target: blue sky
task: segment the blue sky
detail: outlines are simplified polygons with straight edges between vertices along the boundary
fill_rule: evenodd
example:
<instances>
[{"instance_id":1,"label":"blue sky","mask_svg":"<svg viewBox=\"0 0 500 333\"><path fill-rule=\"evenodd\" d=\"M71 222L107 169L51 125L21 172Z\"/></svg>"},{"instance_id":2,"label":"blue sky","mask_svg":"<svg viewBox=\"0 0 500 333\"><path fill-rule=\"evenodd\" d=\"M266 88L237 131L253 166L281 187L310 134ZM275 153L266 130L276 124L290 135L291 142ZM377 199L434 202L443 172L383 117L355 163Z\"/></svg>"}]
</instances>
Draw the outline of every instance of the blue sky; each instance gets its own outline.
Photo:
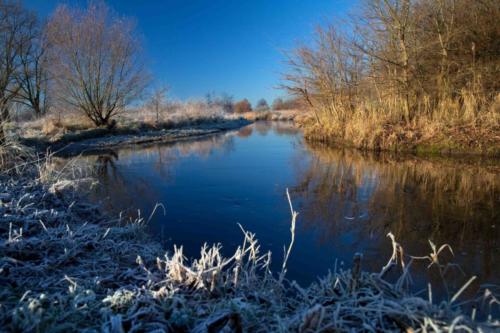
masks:
<instances>
[{"instance_id":1,"label":"blue sky","mask_svg":"<svg viewBox=\"0 0 500 333\"><path fill-rule=\"evenodd\" d=\"M290 50L298 41L307 42L316 25L346 14L354 1L344 0L213 0L158 0L154 1L124 0L108 0L107 4L120 14L136 18L139 32L143 37L148 66L154 76L156 84L166 84L171 88L170 96L178 99L203 98L207 92L226 92L238 99L245 97L254 102L262 97L271 100L285 93L274 88L279 85L281 74L285 71L283 50ZM84 0L24 0L25 5L29 8L37 11L43 16L47 15L61 2L73 5L84 5L88 2Z\"/></svg>"}]
</instances>

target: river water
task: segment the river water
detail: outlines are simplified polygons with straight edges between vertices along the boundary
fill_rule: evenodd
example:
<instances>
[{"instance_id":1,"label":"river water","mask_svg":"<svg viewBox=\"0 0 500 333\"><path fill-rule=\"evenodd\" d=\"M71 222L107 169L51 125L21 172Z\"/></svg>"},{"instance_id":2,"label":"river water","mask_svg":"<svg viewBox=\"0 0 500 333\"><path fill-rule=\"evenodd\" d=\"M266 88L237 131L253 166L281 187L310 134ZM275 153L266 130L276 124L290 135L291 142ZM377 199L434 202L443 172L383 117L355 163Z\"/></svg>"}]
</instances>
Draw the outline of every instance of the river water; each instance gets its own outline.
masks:
<instances>
[{"instance_id":1,"label":"river water","mask_svg":"<svg viewBox=\"0 0 500 333\"><path fill-rule=\"evenodd\" d=\"M295 242L288 265L288 278L306 284L334 269L349 268L355 252L363 253L362 265L365 270L378 271L386 263L393 251L387 234L391 231L408 255L423 256L431 254L430 239L435 245L450 244L455 256L446 249L441 252L441 264L455 263L460 266L449 265L445 273L448 289L457 288L472 275L478 276L478 283L500 283L500 164L498 160L476 159L471 160L438 158L428 159L411 156L366 153L305 143L300 132L290 124L258 122L238 130L186 142L125 148L99 155L81 157L81 164L89 167L99 180L99 185L89 192L91 200L98 201L112 213L124 211L126 215L148 217L157 202L165 205L166 215L159 209L149 222L148 229L169 251L175 245L183 245L187 257L196 257L202 244L221 243L227 255L241 243L243 236L238 224L257 235L263 252L273 251L273 268L280 270L284 248L290 242L290 209L285 195L288 187L298 217ZM443 294L445 289L436 265L427 270L428 261L416 261L413 266L413 280L416 288L424 288L429 280L438 294Z\"/></svg>"}]
</instances>

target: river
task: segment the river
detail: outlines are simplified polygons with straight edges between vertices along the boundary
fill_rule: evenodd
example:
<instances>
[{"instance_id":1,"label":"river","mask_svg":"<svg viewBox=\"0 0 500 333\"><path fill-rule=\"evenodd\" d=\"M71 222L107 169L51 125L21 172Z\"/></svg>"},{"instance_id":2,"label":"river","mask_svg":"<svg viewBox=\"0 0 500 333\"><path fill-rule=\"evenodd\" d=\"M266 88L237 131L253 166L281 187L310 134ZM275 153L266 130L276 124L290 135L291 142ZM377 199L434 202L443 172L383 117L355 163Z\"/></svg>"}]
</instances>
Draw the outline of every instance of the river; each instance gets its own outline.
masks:
<instances>
[{"instance_id":1,"label":"river","mask_svg":"<svg viewBox=\"0 0 500 333\"><path fill-rule=\"evenodd\" d=\"M89 193L89 199L102 204L105 209L113 213L124 211L124 216L133 217L139 215L148 218L156 203L162 203L167 210L157 210L148 224L148 230L170 250L176 245L182 245L187 257L196 257L202 244L221 243L226 254L230 254L243 240L239 225L257 235L263 252L273 251L273 269L280 270L284 249L290 242L290 210L286 196L287 187L298 216L295 243L289 260L287 277L303 284L309 283L331 270L350 267L354 252L361 252L363 269L378 272L393 252L387 233L391 232L409 255L423 256L431 254L430 240L437 245L450 244L454 257L446 247L441 254L441 264L455 263L460 266L448 265L445 276L449 290L458 287L472 275L478 275L478 283L500 283L500 165L499 160L447 158L424 158L408 155L364 153L355 150L339 149L305 143L301 132L286 122L258 122L241 129L195 140L166 144L129 147L101 154L81 157L79 164L89 169L100 181ZM436 265L428 269L429 261L416 261L413 266L413 280L416 287L424 288L429 280L440 295L444 293L443 283Z\"/></svg>"}]
</instances>

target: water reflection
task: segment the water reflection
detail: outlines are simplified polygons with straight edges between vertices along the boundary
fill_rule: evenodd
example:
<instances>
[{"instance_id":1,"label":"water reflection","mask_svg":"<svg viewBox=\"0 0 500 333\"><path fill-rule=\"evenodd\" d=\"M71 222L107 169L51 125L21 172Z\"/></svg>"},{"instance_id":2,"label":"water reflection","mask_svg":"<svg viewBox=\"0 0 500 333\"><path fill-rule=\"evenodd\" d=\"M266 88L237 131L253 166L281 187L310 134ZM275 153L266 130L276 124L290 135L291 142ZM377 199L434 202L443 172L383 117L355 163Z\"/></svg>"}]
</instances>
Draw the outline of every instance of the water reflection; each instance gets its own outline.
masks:
<instances>
[{"instance_id":1,"label":"water reflection","mask_svg":"<svg viewBox=\"0 0 500 333\"><path fill-rule=\"evenodd\" d=\"M206 159L216 150L228 152L232 150L232 135L226 135L222 134L196 140L181 141L174 144L169 143L158 145L153 145L107 151L98 155L88 155L80 157L79 166L88 175L94 176L99 180L99 184L89 195L90 200L97 201L107 210L113 213L118 213L134 219L140 212L139 202L145 202L157 203L161 201L161 195L150 186L148 173L136 172L132 178L128 170L135 167L140 169L141 165L147 164L152 166L156 176L166 185L172 182L175 178L175 168L178 161L189 156Z\"/></svg>"},{"instance_id":2,"label":"water reflection","mask_svg":"<svg viewBox=\"0 0 500 333\"><path fill-rule=\"evenodd\" d=\"M496 264L500 258L499 243L500 235L499 231L500 181L498 164L494 161L463 161L444 159L425 159L408 156L395 157L388 154L364 154L358 151L333 149L319 145L307 145L312 159L307 167L298 171L299 181L293 192L302 198L302 220L306 228L318 229L318 241L322 243L331 242L348 233L351 237L353 249L364 248L374 269L383 263L380 249L387 249L385 236L390 230L409 252L416 255L430 253L427 238L438 244L450 243L456 253L456 260L468 273L480 274L483 281L499 280L500 272Z\"/></svg>"},{"instance_id":3,"label":"water reflection","mask_svg":"<svg viewBox=\"0 0 500 333\"><path fill-rule=\"evenodd\" d=\"M429 253L428 238L437 244L449 243L455 251L455 261L461 264L467 274L478 274L481 281L500 283L499 250L500 165L498 161L442 159L425 159L408 156L393 156L385 154L365 154L357 151L332 149L322 146L304 144L300 132L292 124L258 122L237 131L173 144L158 144L122 149L104 154L81 157L78 163L84 166L101 181L89 196L114 212L124 211L134 217L140 209L142 216L148 216L157 201L167 206L167 216L155 216L150 224L151 233L165 240L167 249L174 244L183 244L187 256L196 256L202 243L223 243L228 254L240 243L241 234L237 223L256 233L265 251L270 250L274 253L274 268L280 270L282 247L289 242L289 208L284 194L286 187L290 188L296 211L300 212L295 246L289 262L289 277L305 284L333 268L336 259L348 266L354 252L364 252L364 268L378 271L389 257L391 249L386 233L392 231L408 253L422 255ZM458 284L464 281L458 277L454 283ZM437 278L430 272L432 282Z\"/></svg>"}]
</instances>

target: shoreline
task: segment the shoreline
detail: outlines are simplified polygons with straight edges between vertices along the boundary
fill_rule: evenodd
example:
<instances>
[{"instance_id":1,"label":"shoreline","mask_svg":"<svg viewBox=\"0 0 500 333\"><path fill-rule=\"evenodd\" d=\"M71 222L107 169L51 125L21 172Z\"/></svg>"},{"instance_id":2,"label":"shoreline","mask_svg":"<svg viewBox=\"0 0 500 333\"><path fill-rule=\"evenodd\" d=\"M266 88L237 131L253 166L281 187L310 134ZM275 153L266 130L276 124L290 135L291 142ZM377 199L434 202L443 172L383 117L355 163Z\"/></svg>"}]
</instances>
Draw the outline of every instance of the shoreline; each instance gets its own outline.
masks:
<instances>
[{"instance_id":1,"label":"shoreline","mask_svg":"<svg viewBox=\"0 0 500 333\"><path fill-rule=\"evenodd\" d=\"M391 153L403 155L408 154L420 157L431 157L435 156L446 157L474 157L500 159L500 146L496 145L487 149L465 148L454 145L449 145L437 143L403 144L396 144L386 148L378 147L370 147L366 145L357 145L347 140L339 139L331 135L323 135L304 133L304 139L309 142L321 144L340 149L346 148L349 149L355 149L363 152L384 153ZM306 127L300 126L306 132Z\"/></svg>"},{"instance_id":2,"label":"shoreline","mask_svg":"<svg viewBox=\"0 0 500 333\"><path fill-rule=\"evenodd\" d=\"M50 150L57 156L71 157L81 154L89 154L116 148L158 142L174 142L198 138L230 130L238 129L252 123L252 122L245 119L225 119L223 120L207 121L199 124L185 125L175 128L147 129L149 130L115 129L110 130L104 129L95 129L79 132L81 133L70 133L54 142L47 142L49 140L29 138L21 138L20 142L25 145L34 149L39 152Z\"/></svg>"},{"instance_id":3,"label":"shoreline","mask_svg":"<svg viewBox=\"0 0 500 333\"><path fill-rule=\"evenodd\" d=\"M371 147L366 144L359 145L349 141L337 138L330 133L321 134L318 129L312 129L302 120L295 119L300 114L296 111L292 111L293 116L284 117L282 113L277 113L275 118L267 117L267 113L262 113L263 118L256 117L254 111L251 117L242 117L234 119L202 119L198 122L181 124L176 127L171 124L161 124L157 127L138 124L112 129L97 128L66 133L52 143L47 137L29 138L18 138L21 143L40 152L51 151L57 156L70 157L82 154L91 154L115 148L159 142L174 142L198 138L222 132L241 128L257 121L291 121L304 132L304 140L312 144L316 143L339 149L355 149L363 152L386 153L401 155L413 155L419 157L432 157L436 156L454 158L489 158L496 159L500 158L500 146L496 145L486 148L480 149L476 147L464 148L457 144L444 143L436 141L435 143L407 143L399 142L386 147L379 146ZM305 113L304 118L311 117Z\"/></svg>"}]
</instances>

